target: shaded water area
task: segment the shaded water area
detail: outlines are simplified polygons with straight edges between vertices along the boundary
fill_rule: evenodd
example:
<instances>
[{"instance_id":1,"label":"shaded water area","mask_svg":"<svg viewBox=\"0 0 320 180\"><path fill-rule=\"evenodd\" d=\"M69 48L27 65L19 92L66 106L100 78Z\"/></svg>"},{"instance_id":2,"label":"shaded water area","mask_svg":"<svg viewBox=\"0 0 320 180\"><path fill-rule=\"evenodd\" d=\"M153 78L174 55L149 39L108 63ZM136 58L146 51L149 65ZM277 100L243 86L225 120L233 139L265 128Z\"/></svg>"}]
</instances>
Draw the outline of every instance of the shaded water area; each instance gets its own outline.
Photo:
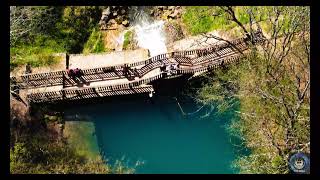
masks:
<instances>
[{"instance_id":1,"label":"shaded water area","mask_svg":"<svg viewBox=\"0 0 320 180\"><path fill-rule=\"evenodd\" d=\"M85 117L86 121L93 122L95 129L95 135L101 154L112 164L118 159L123 159L129 167L135 165L137 161L144 163L136 168L136 173L237 173L237 170L231 168L231 164L239 152L238 147L232 144L238 142L226 132L226 127L233 115L232 110L223 117L215 117L214 112L204 118L202 117L210 110L206 107L198 111L199 106L189 98L181 93L183 87L175 80L163 80L167 83L159 83L154 86L162 86L152 98L145 94L129 96L123 96L107 98L105 100L93 103L78 104L74 106L65 107L65 112L66 116L72 116ZM174 97L176 97L184 112L197 112L184 117ZM186 83L183 79L181 82Z\"/></svg>"}]
</instances>

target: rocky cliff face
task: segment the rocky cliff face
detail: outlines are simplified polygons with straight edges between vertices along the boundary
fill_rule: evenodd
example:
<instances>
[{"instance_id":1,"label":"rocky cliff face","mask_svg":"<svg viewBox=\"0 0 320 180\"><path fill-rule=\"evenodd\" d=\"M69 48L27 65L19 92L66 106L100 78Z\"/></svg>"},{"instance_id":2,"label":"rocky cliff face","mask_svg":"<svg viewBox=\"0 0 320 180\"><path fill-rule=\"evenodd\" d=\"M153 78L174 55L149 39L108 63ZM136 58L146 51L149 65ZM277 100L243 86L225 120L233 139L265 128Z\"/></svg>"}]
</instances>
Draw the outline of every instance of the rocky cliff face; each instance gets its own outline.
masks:
<instances>
[{"instance_id":1,"label":"rocky cliff face","mask_svg":"<svg viewBox=\"0 0 320 180\"><path fill-rule=\"evenodd\" d=\"M113 51L113 50L122 49L121 45L123 44L119 43L119 39L118 39L121 34L121 32L125 30L125 28L129 26L129 18L128 14L129 8L128 6L108 6L103 10L102 15L99 24L103 34L105 47L107 49Z\"/></svg>"},{"instance_id":2,"label":"rocky cliff face","mask_svg":"<svg viewBox=\"0 0 320 180\"><path fill-rule=\"evenodd\" d=\"M105 48L112 51L120 48L117 47L122 45L118 43L120 37L124 30L129 30L125 27L128 27L134 23L129 21L135 18L129 17L129 13L133 13L135 7L121 6L108 6L103 10L101 19L99 23L101 31L103 30ZM156 20L161 20L165 21L164 29L166 33L166 44L170 44L181 39L185 37L180 25L180 21L183 10L181 6L151 6L143 8L146 13L150 15L150 17ZM133 33L131 38L127 37L124 41L124 50L132 49L136 49L137 47L134 41L135 34ZM126 39L129 43L128 46L126 41L125 43Z\"/></svg>"},{"instance_id":3,"label":"rocky cliff face","mask_svg":"<svg viewBox=\"0 0 320 180\"><path fill-rule=\"evenodd\" d=\"M156 18L166 20L175 19L179 19L181 17L182 11L182 7L180 6L155 6L151 8L149 14L150 12L150 15L155 17Z\"/></svg>"},{"instance_id":4,"label":"rocky cliff face","mask_svg":"<svg viewBox=\"0 0 320 180\"><path fill-rule=\"evenodd\" d=\"M149 14L152 16L156 19L163 20L166 22L165 25L166 39L166 43L167 45L184 38L184 34L180 25L180 21L182 13L183 10L181 6L155 6L151 8L150 7Z\"/></svg>"},{"instance_id":5,"label":"rocky cliff face","mask_svg":"<svg viewBox=\"0 0 320 180\"><path fill-rule=\"evenodd\" d=\"M129 19L128 15L129 7L127 6L109 6L105 8L102 13L102 16L99 23L100 27L102 30L111 29L116 29L121 25L126 27L129 26Z\"/></svg>"},{"instance_id":6,"label":"rocky cliff face","mask_svg":"<svg viewBox=\"0 0 320 180\"><path fill-rule=\"evenodd\" d=\"M166 22L164 28L166 36L166 43L167 45L179 40L183 39L185 37L179 24L180 23L174 22Z\"/></svg>"},{"instance_id":7,"label":"rocky cliff face","mask_svg":"<svg viewBox=\"0 0 320 180\"><path fill-rule=\"evenodd\" d=\"M130 25L129 14L130 7L128 6L108 6L103 10L101 19L99 23L101 29L116 29L120 25L127 27ZM147 8L149 12L150 16L152 16L157 19L168 20L173 20L181 18L182 11L182 7L180 6L152 6L154 7Z\"/></svg>"}]
</instances>

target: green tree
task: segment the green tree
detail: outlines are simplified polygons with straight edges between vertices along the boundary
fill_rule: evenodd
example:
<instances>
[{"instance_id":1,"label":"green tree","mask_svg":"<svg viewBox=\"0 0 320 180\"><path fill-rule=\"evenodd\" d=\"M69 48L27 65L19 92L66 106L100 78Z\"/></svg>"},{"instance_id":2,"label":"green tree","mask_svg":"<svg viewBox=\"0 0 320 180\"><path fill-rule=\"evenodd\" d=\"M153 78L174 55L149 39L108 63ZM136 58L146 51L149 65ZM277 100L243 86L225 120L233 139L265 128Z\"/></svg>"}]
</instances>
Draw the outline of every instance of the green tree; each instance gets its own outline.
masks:
<instances>
[{"instance_id":1,"label":"green tree","mask_svg":"<svg viewBox=\"0 0 320 180\"><path fill-rule=\"evenodd\" d=\"M235 161L234 166L239 168L241 173L288 173L288 158L290 154L297 152L310 152L310 78L310 16L308 7L270 7L269 12L256 6L248 9L250 21L248 26L244 26L234 15L234 7L221 7L231 16L230 20L237 21L244 34L249 35L252 39L252 34L259 26L257 19L262 16L269 25L268 31L264 31L264 34L270 38L264 45L253 48L251 54L244 59L240 65L231 65L228 70L216 71L212 82L198 92L198 100L204 103L217 103L224 104L221 109L225 109L233 105L224 100L235 98L239 99L240 105L240 109L238 113L240 120L234 122L229 127L244 140L245 146L251 150L251 154L247 156L241 156Z\"/></svg>"},{"instance_id":2,"label":"green tree","mask_svg":"<svg viewBox=\"0 0 320 180\"><path fill-rule=\"evenodd\" d=\"M46 106L31 106L27 107L23 106L15 100L11 100L10 121L10 173L15 174L90 174L131 173L135 173L135 167L127 167L122 161L118 161L113 165L110 164L103 159L101 155L95 156L91 156L68 143L67 139L56 135L45 119L44 113L51 110ZM58 121L61 118L54 118Z\"/></svg>"},{"instance_id":3,"label":"green tree","mask_svg":"<svg viewBox=\"0 0 320 180\"><path fill-rule=\"evenodd\" d=\"M24 43L27 41L31 41L35 35L45 34L49 34L56 30L51 27L55 27L55 23L59 20L59 8L55 7L51 7L47 6L48 7L36 6L10 6L10 45L15 46L17 42L21 41Z\"/></svg>"},{"instance_id":4,"label":"green tree","mask_svg":"<svg viewBox=\"0 0 320 180\"><path fill-rule=\"evenodd\" d=\"M92 31L97 25L100 19L102 11L102 8L98 6L69 6L64 8L61 23L60 21L57 25L61 32L61 36L65 41L65 47L67 51L73 53L77 53L81 52L85 43L89 37Z\"/></svg>"}]
</instances>

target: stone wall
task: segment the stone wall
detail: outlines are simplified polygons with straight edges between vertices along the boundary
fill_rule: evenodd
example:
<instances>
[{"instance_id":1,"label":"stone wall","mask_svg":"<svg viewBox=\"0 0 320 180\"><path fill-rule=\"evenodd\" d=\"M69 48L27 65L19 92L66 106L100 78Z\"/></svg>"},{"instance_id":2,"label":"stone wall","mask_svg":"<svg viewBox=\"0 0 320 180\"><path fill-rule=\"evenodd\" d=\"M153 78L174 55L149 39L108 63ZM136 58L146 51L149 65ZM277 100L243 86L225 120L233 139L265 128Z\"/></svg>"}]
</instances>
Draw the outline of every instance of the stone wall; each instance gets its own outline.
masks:
<instances>
[{"instance_id":1,"label":"stone wall","mask_svg":"<svg viewBox=\"0 0 320 180\"><path fill-rule=\"evenodd\" d=\"M90 54L86 55L82 54L72 54L71 53L69 63L70 61L69 67L72 68L81 68L83 69L100 67L113 66L122 64L127 63L131 63L141 61L148 59L148 55L149 53L147 49L136 49L138 50L121 51L117 51L109 53Z\"/></svg>"}]
</instances>

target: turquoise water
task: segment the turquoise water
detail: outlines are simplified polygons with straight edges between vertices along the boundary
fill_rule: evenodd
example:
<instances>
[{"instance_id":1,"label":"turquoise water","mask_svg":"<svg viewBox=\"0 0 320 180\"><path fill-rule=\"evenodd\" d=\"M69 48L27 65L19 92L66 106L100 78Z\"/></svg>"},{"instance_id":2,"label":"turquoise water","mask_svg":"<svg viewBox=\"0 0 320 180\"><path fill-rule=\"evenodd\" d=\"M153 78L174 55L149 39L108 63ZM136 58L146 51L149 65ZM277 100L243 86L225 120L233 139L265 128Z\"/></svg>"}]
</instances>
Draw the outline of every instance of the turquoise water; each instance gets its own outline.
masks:
<instances>
[{"instance_id":1,"label":"turquoise water","mask_svg":"<svg viewBox=\"0 0 320 180\"><path fill-rule=\"evenodd\" d=\"M156 95L151 99L146 94L130 98L110 98L102 102L93 104L77 105L76 108L68 108L67 114L77 114L81 116L86 116L88 120L93 121L95 125L95 134L102 154L112 163L117 159L122 159L126 162L128 166L133 166L138 161L143 162L142 166L137 167L136 173L195 173L199 174L216 173L237 173L237 170L231 168L231 163L236 157L239 150L231 143L232 137L230 137L225 128L232 113L223 118L215 117L213 112L209 117L203 118L209 108L203 108L198 113L185 117L182 114L173 96L161 95ZM185 112L195 112L199 107L189 99L179 96L178 99L182 107Z\"/></svg>"}]
</instances>

